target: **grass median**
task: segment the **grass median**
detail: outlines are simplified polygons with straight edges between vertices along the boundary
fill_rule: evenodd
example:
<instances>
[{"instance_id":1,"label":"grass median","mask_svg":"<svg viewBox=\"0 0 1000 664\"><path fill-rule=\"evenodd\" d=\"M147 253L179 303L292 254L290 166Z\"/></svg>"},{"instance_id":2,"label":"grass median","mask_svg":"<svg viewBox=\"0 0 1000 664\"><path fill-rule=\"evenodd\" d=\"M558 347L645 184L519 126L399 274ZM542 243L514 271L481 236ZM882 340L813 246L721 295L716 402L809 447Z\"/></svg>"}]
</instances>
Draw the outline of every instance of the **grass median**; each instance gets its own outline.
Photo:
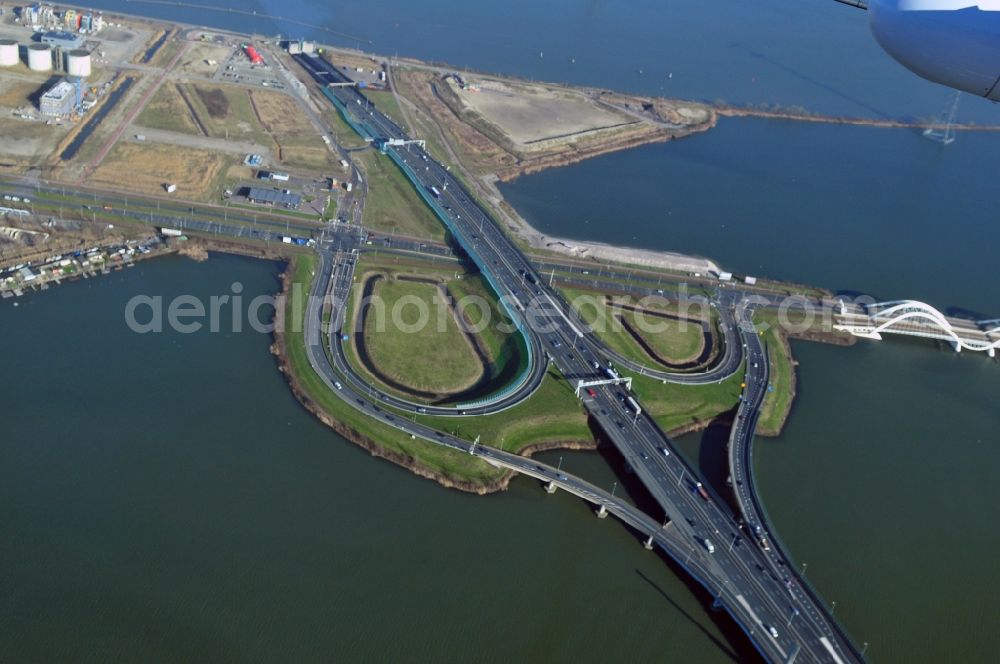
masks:
<instances>
[{"instance_id":1,"label":"grass median","mask_svg":"<svg viewBox=\"0 0 1000 664\"><path fill-rule=\"evenodd\" d=\"M401 170L386 156L371 150L354 154L354 161L364 170L368 183L369 193L363 213L363 224L371 230L442 241L446 238L446 230L443 224L423 200Z\"/></svg>"},{"instance_id":2,"label":"grass median","mask_svg":"<svg viewBox=\"0 0 1000 664\"><path fill-rule=\"evenodd\" d=\"M763 333L762 338L767 347L770 364L770 376L769 389L764 399L758 424L758 432L763 435L778 436L790 415L796 392L794 361L787 337L777 325L771 324ZM762 318L758 316L754 319L760 323ZM770 318L766 313L763 318Z\"/></svg>"}]
</instances>

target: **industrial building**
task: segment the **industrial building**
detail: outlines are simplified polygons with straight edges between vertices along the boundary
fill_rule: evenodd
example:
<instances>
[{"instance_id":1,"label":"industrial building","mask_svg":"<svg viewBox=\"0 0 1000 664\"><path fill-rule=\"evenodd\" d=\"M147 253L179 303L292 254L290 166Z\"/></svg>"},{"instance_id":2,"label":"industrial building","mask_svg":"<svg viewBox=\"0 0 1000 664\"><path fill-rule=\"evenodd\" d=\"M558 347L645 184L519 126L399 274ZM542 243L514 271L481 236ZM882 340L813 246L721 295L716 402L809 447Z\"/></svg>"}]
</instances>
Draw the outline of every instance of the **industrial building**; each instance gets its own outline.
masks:
<instances>
[{"instance_id":1,"label":"industrial building","mask_svg":"<svg viewBox=\"0 0 1000 664\"><path fill-rule=\"evenodd\" d=\"M27 52L27 63L30 70L42 72L51 70L53 65L52 48L47 44L40 44L37 43L28 45Z\"/></svg>"},{"instance_id":2,"label":"industrial building","mask_svg":"<svg viewBox=\"0 0 1000 664\"><path fill-rule=\"evenodd\" d=\"M65 80L61 80L42 95L39 106L41 113L47 116L59 116L71 114L76 104L77 89L73 84Z\"/></svg>"},{"instance_id":3,"label":"industrial building","mask_svg":"<svg viewBox=\"0 0 1000 664\"><path fill-rule=\"evenodd\" d=\"M19 60L19 50L18 43L12 39L0 39L0 66L6 67L18 64Z\"/></svg>"},{"instance_id":4,"label":"industrial building","mask_svg":"<svg viewBox=\"0 0 1000 664\"><path fill-rule=\"evenodd\" d=\"M81 49L69 50L65 55L65 65L67 74L72 77L86 78L92 74L91 56L88 51Z\"/></svg>"},{"instance_id":5,"label":"industrial building","mask_svg":"<svg viewBox=\"0 0 1000 664\"><path fill-rule=\"evenodd\" d=\"M246 198L253 203L274 206L281 206L290 209L297 209L301 203L301 197L300 195L276 189L267 189L255 187L250 187Z\"/></svg>"},{"instance_id":6,"label":"industrial building","mask_svg":"<svg viewBox=\"0 0 1000 664\"><path fill-rule=\"evenodd\" d=\"M66 31L49 31L42 34L40 39L41 43L66 49L78 49L83 43L84 39L82 35Z\"/></svg>"}]
</instances>

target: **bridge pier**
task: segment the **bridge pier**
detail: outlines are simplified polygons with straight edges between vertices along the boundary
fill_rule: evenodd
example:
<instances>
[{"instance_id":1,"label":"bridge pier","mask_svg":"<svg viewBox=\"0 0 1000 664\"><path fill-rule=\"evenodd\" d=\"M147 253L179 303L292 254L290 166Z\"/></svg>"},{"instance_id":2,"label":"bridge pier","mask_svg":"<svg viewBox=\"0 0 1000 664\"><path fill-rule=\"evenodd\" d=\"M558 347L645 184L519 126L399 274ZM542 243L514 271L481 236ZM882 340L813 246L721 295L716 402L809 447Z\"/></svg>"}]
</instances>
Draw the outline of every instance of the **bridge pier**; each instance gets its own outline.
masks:
<instances>
[{"instance_id":1,"label":"bridge pier","mask_svg":"<svg viewBox=\"0 0 1000 664\"><path fill-rule=\"evenodd\" d=\"M722 610L725 608L724 604L721 599L721 596L716 595L711 606L711 610L714 611Z\"/></svg>"},{"instance_id":2,"label":"bridge pier","mask_svg":"<svg viewBox=\"0 0 1000 664\"><path fill-rule=\"evenodd\" d=\"M957 341L950 341L951 345L955 352L961 352L961 344Z\"/></svg>"},{"instance_id":3,"label":"bridge pier","mask_svg":"<svg viewBox=\"0 0 1000 664\"><path fill-rule=\"evenodd\" d=\"M654 539L653 535L650 535L646 541L644 543L644 548L647 550L653 550L654 546L653 545Z\"/></svg>"},{"instance_id":4,"label":"bridge pier","mask_svg":"<svg viewBox=\"0 0 1000 664\"><path fill-rule=\"evenodd\" d=\"M555 493L557 487L554 482L555 481L551 481L551 480L544 485L546 493L551 494Z\"/></svg>"},{"instance_id":5,"label":"bridge pier","mask_svg":"<svg viewBox=\"0 0 1000 664\"><path fill-rule=\"evenodd\" d=\"M989 348L987 351L988 356L991 358L995 358L996 356L996 349L994 348Z\"/></svg>"},{"instance_id":6,"label":"bridge pier","mask_svg":"<svg viewBox=\"0 0 1000 664\"><path fill-rule=\"evenodd\" d=\"M609 512L607 510L605 505L601 504L596 514L599 519L604 519L608 516Z\"/></svg>"}]
</instances>

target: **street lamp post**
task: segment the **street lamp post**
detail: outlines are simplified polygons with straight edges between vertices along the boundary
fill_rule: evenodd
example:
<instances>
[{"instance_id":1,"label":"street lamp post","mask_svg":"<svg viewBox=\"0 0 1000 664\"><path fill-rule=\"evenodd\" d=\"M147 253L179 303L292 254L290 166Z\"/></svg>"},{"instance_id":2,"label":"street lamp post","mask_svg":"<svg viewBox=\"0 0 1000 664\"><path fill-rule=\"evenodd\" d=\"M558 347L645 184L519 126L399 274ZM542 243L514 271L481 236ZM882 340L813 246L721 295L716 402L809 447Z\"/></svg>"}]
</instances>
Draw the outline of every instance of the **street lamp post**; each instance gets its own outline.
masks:
<instances>
[{"instance_id":1,"label":"street lamp post","mask_svg":"<svg viewBox=\"0 0 1000 664\"><path fill-rule=\"evenodd\" d=\"M804 562L802 565L802 575L803 579L805 578L808 565Z\"/></svg>"}]
</instances>

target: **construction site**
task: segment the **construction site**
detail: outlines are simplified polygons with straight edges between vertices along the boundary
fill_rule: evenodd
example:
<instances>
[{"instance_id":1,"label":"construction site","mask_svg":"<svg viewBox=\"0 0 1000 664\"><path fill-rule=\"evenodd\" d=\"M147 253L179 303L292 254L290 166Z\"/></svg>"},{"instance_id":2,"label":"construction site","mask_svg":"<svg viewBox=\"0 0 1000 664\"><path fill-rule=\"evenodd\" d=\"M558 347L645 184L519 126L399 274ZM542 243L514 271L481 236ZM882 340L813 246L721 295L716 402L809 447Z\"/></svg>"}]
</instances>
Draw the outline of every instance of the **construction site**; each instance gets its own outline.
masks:
<instances>
[{"instance_id":1,"label":"construction site","mask_svg":"<svg viewBox=\"0 0 1000 664\"><path fill-rule=\"evenodd\" d=\"M714 127L716 114L703 104L634 98L612 93L463 72L299 40L266 39L205 28L178 26L141 18L47 4L5 7L0 17L0 174L40 183L60 183L99 191L254 210L262 214L307 218L317 224L350 218L358 203L350 188L368 178L380 185L396 182L393 173L383 172L376 145L364 142L329 105L324 93L295 59L301 54L315 55L337 68L345 81L329 84L354 86L418 138L415 142L473 175L488 199L500 199L493 182L649 142L665 140ZM413 222L373 197L367 215L393 229L407 228L436 237L437 225ZM281 183L265 182L275 174L283 174Z\"/></svg>"},{"instance_id":2,"label":"construction site","mask_svg":"<svg viewBox=\"0 0 1000 664\"><path fill-rule=\"evenodd\" d=\"M279 43L254 42L241 35L174 26L148 20L44 3L0 8L0 174L154 195L161 194L201 202L221 201L241 181L252 180L258 168L267 167L293 171L298 178L323 184L340 162L320 116L320 106L310 99L306 89L279 59ZM337 206L328 202L311 195L307 208L321 214ZM259 156L253 168L245 162L247 155Z\"/></svg>"}]
</instances>

